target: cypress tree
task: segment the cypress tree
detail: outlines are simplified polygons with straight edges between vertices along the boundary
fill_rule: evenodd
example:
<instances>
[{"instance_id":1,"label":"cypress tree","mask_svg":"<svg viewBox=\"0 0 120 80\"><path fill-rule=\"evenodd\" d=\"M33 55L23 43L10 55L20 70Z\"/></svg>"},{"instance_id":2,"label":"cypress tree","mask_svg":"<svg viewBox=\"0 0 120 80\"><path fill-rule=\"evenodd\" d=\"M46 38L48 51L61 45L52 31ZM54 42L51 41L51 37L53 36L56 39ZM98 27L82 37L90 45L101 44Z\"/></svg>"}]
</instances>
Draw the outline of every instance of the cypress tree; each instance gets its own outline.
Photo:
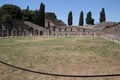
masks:
<instances>
[{"instance_id":1,"label":"cypress tree","mask_svg":"<svg viewBox=\"0 0 120 80\"><path fill-rule=\"evenodd\" d=\"M90 11L87 13L86 24L89 24L94 25L94 19L92 17L92 13Z\"/></svg>"},{"instance_id":2,"label":"cypress tree","mask_svg":"<svg viewBox=\"0 0 120 80\"><path fill-rule=\"evenodd\" d=\"M83 16L83 11L81 11L79 21L79 26L83 26L84 22L84 16L83 18L84 14Z\"/></svg>"},{"instance_id":3,"label":"cypress tree","mask_svg":"<svg viewBox=\"0 0 120 80\"><path fill-rule=\"evenodd\" d=\"M29 7L28 5L26 10L29 12Z\"/></svg>"},{"instance_id":4,"label":"cypress tree","mask_svg":"<svg viewBox=\"0 0 120 80\"><path fill-rule=\"evenodd\" d=\"M42 3L41 3L39 11L40 15L40 19L39 17L40 20L39 25L43 27L45 27L45 5Z\"/></svg>"},{"instance_id":5,"label":"cypress tree","mask_svg":"<svg viewBox=\"0 0 120 80\"><path fill-rule=\"evenodd\" d=\"M73 18L72 15L72 11L70 11L68 15L68 25L72 25L73 23L72 22Z\"/></svg>"},{"instance_id":6,"label":"cypress tree","mask_svg":"<svg viewBox=\"0 0 120 80\"><path fill-rule=\"evenodd\" d=\"M102 10L100 13L100 17L99 21L102 22L106 21L105 10L103 7Z\"/></svg>"}]
</instances>

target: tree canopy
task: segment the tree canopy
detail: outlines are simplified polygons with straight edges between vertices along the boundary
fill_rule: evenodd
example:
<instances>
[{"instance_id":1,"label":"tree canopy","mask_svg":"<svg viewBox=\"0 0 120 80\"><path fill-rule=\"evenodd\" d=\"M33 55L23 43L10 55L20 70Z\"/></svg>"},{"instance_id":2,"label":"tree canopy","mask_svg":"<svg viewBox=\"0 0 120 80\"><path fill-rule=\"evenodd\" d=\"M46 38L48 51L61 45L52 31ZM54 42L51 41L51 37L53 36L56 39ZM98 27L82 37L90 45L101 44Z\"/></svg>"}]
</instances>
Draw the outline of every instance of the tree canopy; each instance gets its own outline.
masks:
<instances>
[{"instance_id":1,"label":"tree canopy","mask_svg":"<svg viewBox=\"0 0 120 80\"><path fill-rule=\"evenodd\" d=\"M86 24L89 24L94 25L94 19L92 17L92 13L90 11L87 13Z\"/></svg>"},{"instance_id":2,"label":"tree canopy","mask_svg":"<svg viewBox=\"0 0 120 80\"><path fill-rule=\"evenodd\" d=\"M27 6L27 8L23 10L22 9L23 20L28 21L34 22L33 21L33 12L29 10L29 6Z\"/></svg>"},{"instance_id":3,"label":"tree canopy","mask_svg":"<svg viewBox=\"0 0 120 80\"><path fill-rule=\"evenodd\" d=\"M3 22L11 23L12 21L12 17L10 15L6 14L4 14L1 19Z\"/></svg>"},{"instance_id":4,"label":"tree canopy","mask_svg":"<svg viewBox=\"0 0 120 80\"><path fill-rule=\"evenodd\" d=\"M56 17L55 13L51 12L47 12L46 14L45 12L45 16L46 18L54 21L55 20L57 20L57 15Z\"/></svg>"},{"instance_id":5,"label":"tree canopy","mask_svg":"<svg viewBox=\"0 0 120 80\"><path fill-rule=\"evenodd\" d=\"M72 19L73 21L72 11L70 11L68 15L68 25L72 25L73 24Z\"/></svg>"},{"instance_id":6,"label":"tree canopy","mask_svg":"<svg viewBox=\"0 0 120 80\"><path fill-rule=\"evenodd\" d=\"M100 13L100 17L99 21L101 22L105 22L106 20L105 9L103 7L102 10Z\"/></svg>"},{"instance_id":7,"label":"tree canopy","mask_svg":"<svg viewBox=\"0 0 120 80\"><path fill-rule=\"evenodd\" d=\"M1 8L5 13L9 15L14 19L22 19L22 15L21 8L15 5L11 4L6 4L2 6L1 7Z\"/></svg>"},{"instance_id":8,"label":"tree canopy","mask_svg":"<svg viewBox=\"0 0 120 80\"><path fill-rule=\"evenodd\" d=\"M39 21L39 11L37 10L34 11L33 19L33 23L38 24L40 23L38 23Z\"/></svg>"},{"instance_id":9,"label":"tree canopy","mask_svg":"<svg viewBox=\"0 0 120 80\"><path fill-rule=\"evenodd\" d=\"M83 11L81 11L80 14L79 22L79 26L83 26L84 22L84 18Z\"/></svg>"},{"instance_id":10,"label":"tree canopy","mask_svg":"<svg viewBox=\"0 0 120 80\"><path fill-rule=\"evenodd\" d=\"M40 18L39 22L39 25L43 27L45 27L45 6L42 2L40 5L39 14L40 12L39 20Z\"/></svg>"},{"instance_id":11,"label":"tree canopy","mask_svg":"<svg viewBox=\"0 0 120 80\"><path fill-rule=\"evenodd\" d=\"M14 19L18 19L32 22L43 27L45 27L45 18L46 18L56 23L58 23L57 25L63 21L59 21L57 18L57 17L54 12L49 12L45 13L45 4L41 3L40 6L39 10L30 10L28 5L27 8L22 10L21 9L21 8L15 5L11 4L5 4L0 7L0 20L6 20L4 19L8 20L8 23L10 18L10 20ZM92 18L92 14L90 10L87 14L87 16L85 20L86 20L86 24L92 24L93 26L94 22L94 19ZM100 13L100 16L99 21L102 22L106 21L105 9L103 7ZM79 22L79 26L85 25L84 24L84 14L82 10L80 13ZM73 23L73 18L72 11L70 11L68 15L68 25L72 25Z\"/></svg>"}]
</instances>

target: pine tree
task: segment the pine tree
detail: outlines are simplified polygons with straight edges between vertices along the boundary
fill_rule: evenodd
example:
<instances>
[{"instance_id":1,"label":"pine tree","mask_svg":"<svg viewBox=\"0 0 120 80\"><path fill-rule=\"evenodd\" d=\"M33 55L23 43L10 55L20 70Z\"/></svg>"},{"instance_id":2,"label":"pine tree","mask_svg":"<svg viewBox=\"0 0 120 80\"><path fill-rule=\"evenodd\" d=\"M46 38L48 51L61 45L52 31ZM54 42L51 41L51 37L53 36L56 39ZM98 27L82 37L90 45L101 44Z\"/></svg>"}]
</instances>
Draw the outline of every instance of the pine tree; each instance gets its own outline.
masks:
<instances>
[{"instance_id":1,"label":"pine tree","mask_svg":"<svg viewBox=\"0 0 120 80\"><path fill-rule=\"evenodd\" d=\"M102 10L100 13L100 17L99 21L101 22L105 22L106 21L105 10L103 7Z\"/></svg>"},{"instance_id":2,"label":"pine tree","mask_svg":"<svg viewBox=\"0 0 120 80\"><path fill-rule=\"evenodd\" d=\"M4 12L12 17L12 19L18 19L22 20L22 13L21 8L16 5L10 4L6 4L2 6L1 5L1 9L5 11Z\"/></svg>"},{"instance_id":3,"label":"pine tree","mask_svg":"<svg viewBox=\"0 0 120 80\"><path fill-rule=\"evenodd\" d=\"M40 21L39 23L41 23L39 25L43 27L45 27L45 5L42 3L41 3L39 11L40 15L40 19L39 17Z\"/></svg>"},{"instance_id":4,"label":"pine tree","mask_svg":"<svg viewBox=\"0 0 120 80\"><path fill-rule=\"evenodd\" d=\"M92 17L92 13L90 11L87 13L86 24L89 24L94 25L94 19Z\"/></svg>"},{"instance_id":5,"label":"pine tree","mask_svg":"<svg viewBox=\"0 0 120 80\"><path fill-rule=\"evenodd\" d=\"M68 15L68 25L72 25L73 23L72 22L73 18L72 15L72 11L70 11Z\"/></svg>"},{"instance_id":6,"label":"pine tree","mask_svg":"<svg viewBox=\"0 0 120 80\"><path fill-rule=\"evenodd\" d=\"M83 11L81 11L79 21L79 26L83 26L84 22L84 18Z\"/></svg>"}]
</instances>

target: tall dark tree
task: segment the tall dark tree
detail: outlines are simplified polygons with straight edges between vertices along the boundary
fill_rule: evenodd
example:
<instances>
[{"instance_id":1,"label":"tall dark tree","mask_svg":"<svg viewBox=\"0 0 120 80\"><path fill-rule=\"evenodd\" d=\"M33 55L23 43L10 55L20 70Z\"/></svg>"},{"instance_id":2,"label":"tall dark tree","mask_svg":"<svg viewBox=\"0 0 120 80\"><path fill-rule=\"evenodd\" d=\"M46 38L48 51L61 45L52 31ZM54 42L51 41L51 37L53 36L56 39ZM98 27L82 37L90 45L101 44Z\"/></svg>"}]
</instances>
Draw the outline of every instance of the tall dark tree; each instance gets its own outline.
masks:
<instances>
[{"instance_id":1,"label":"tall dark tree","mask_svg":"<svg viewBox=\"0 0 120 80\"><path fill-rule=\"evenodd\" d=\"M20 8L21 7L19 7L15 5L10 4L6 4L2 6L1 9L3 9L6 13L6 14L10 15L13 19L22 19L22 12Z\"/></svg>"},{"instance_id":2,"label":"tall dark tree","mask_svg":"<svg viewBox=\"0 0 120 80\"><path fill-rule=\"evenodd\" d=\"M68 25L72 25L73 24L72 19L73 21L72 11L70 11L68 15Z\"/></svg>"},{"instance_id":3,"label":"tall dark tree","mask_svg":"<svg viewBox=\"0 0 120 80\"><path fill-rule=\"evenodd\" d=\"M29 12L29 7L28 5L26 10Z\"/></svg>"},{"instance_id":4,"label":"tall dark tree","mask_svg":"<svg viewBox=\"0 0 120 80\"><path fill-rule=\"evenodd\" d=\"M43 27L45 27L45 5L42 3L41 3L39 11L40 15L40 19L39 17L40 21L39 23L41 23L39 25Z\"/></svg>"},{"instance_id":5,"label":"tall dark tree","mask_svg":"<svg viewBox=\"0 0 120 80\"><path fill-rule=\"evenodd\" d=\"M94 19L92 17L92 13L90 11L87 13L86 24L89 24L94 25Z\"/></svg>"},{"instance_id":6,"label":"tall dark tree","mask_svg":"<svg viewBox=\"0 0 120 80\"><path fill-rule=\"evenodd\" d=\"M101 22L105 22L106 21L105 10L103 7L102 10L100 13L100 17L99 21Z\"/></svg>"},{"instance_id":7,"label":"tall dark tree","mask_svg":"<svg viewBox=\"0 0 120 80\"><path fill-rule=\"evenodd\" d=\"M83 26L84 22L84 16L83 11L81 11L79 21L79 26Z\"/></svg>"}]
</instances>

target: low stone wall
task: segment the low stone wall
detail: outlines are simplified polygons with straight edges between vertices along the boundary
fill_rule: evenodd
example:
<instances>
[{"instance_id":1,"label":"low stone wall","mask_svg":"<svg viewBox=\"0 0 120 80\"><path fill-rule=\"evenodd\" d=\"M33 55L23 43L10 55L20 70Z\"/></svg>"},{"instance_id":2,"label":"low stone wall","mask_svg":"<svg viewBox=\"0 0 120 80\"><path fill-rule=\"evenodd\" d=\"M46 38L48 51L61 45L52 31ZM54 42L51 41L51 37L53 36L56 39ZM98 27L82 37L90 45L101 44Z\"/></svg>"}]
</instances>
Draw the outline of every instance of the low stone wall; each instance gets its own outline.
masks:
<instances>
[{"instance_id":1,"label":"low stone wall","mask_svg":"<svg viewBox=\"0 0 120 80\"><path fill-rule=\"evenodd\" d=\"M116 34L105 34L101 36L100 37L113 42L120 44L120 35Z\"/></svg>"},{"instance_id":2,"label":"low stone wall","mask_svg":"<svg viewBox=\"0 0 120 80\"><path fill-rule=\"evenodd\" d=\"M101 36L102 34L102 32L95 31L97 32L93 31L52 31L50 35L51 36L81 36L92 37Z\"/></svg>"}]
</instances>

